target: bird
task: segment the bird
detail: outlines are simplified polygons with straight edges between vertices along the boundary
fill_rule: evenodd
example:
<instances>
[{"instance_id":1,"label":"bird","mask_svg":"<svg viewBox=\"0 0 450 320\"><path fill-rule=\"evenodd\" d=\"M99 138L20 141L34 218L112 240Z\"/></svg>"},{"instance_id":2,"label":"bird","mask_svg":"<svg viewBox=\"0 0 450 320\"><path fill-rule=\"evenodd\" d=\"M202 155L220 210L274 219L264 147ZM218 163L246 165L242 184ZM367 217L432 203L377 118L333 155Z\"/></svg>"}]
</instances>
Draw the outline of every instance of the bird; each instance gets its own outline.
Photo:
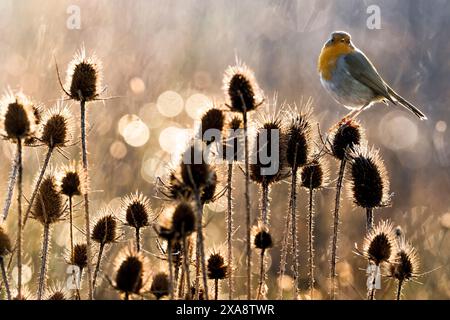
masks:
<instances>
[{"instance_id":1,"label":"bird","mask_svg":"<svg viewBox=\"0 0 450 320\"><path fill-rule=\"evenodd\" d=\"M318 69L321 84L332 97L339 103L351 110L346 117L354 118L358 116L362 111L368 108L373 104L378 102L398 104L402 106L417 116L420 120L427 120L425 114L391 88L382 78L375 67L366 55L353 44L350 34L343 31L336 31L331 34L330 39L325 43L321 50L318 61Z\"/></svg>"}]
</instances>

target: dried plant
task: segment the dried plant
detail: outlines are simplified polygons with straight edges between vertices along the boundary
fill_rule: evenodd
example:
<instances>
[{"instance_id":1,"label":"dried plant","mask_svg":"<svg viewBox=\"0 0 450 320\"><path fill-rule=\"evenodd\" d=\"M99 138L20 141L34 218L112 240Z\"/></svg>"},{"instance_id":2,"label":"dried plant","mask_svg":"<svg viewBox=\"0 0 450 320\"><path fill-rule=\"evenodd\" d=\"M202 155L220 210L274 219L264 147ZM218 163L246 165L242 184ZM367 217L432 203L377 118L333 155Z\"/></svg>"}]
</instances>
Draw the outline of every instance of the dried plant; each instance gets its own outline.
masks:
<instances>
[{"instance_id":1,"label":"dried plant","mask_svg":"<svg viewBox=\"0 0 450 320\"><path fill-rule=\"evenodd\" d=\"M141 230L150 225L150 221L153 220L153 215L151 210L150 203L149 199L141 193L136 192L135 193L127 196L122 200L122 212L126 222L126 225L135 229L136 250L139 252L141 249L141 236L140 238Z\"/></svg>"},{"instance_id":2,"label":"dried plant","mask_svg":"<svg viewBox=\"0 0 450 320\"><path fill-rule=\"evenodd\" d=\"M2 279L5 286L8 301L9 300L11 300L11 293L9 285L8 277L4 262L4 258L12 251L11 242L9 237L1 226L0 227L0 267L2 275Z\"/></svg>"},{"instance_id":3,"label":"dried plant","mask_svg":"<svg viewBox=\"0 0 450 320\"><path fill-rule=\"evenodd\" d=\"M208 274L208 278L214 280L214 285L215 289L214 300L218 300L219 286L219 280L222 280L228 277L228 267L225 263L223 256L219 253L212 253L209 257L207 263Z\"/></svg>"}]
</instances>

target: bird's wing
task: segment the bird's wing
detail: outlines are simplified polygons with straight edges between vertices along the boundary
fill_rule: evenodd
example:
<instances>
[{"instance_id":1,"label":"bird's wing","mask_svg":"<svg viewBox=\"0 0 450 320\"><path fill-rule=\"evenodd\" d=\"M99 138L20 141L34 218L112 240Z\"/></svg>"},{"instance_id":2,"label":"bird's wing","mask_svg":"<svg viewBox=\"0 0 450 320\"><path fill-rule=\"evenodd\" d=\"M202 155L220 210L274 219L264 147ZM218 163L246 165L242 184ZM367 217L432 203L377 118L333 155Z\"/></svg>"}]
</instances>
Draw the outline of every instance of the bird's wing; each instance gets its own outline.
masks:
<instances>
[{"instance_id":1,"label":"bird's wing","mask_svg":"<svg viewBox=\"0 0 450 320\"><path fill-rule=\"evenodd\" d=\"M390 101L395 104L394 101L389 93L387 86L373 65L367 57L359 50L356 50L346 55L344 59L348 66L348 69L352 77L354 78L371 89L377 94L388 99Z\"/></svg>"}]
</instances>

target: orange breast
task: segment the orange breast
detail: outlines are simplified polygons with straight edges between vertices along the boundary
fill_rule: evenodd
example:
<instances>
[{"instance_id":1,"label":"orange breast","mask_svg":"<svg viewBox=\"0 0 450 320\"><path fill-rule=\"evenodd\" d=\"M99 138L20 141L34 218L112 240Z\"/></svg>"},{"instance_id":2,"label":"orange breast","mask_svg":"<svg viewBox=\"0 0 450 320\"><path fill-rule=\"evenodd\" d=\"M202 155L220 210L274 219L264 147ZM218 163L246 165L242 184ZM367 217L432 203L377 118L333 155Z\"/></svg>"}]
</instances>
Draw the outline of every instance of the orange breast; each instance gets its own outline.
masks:
<instances>
[{"instance_id":1,"label":"orange breast","mask_svg":"<svg viewBox=\"0 0 450 320\"><path fill-rule=\"evenodd\" d=\"M331 80L332 73L336 67L337 59L344 54L347 54L353 51L353 48L343 43L339 43L335 45L327 46L323 47L319 57L318 64L318 70L323 79L327 80Z\"/></svg>"}]
</instances>

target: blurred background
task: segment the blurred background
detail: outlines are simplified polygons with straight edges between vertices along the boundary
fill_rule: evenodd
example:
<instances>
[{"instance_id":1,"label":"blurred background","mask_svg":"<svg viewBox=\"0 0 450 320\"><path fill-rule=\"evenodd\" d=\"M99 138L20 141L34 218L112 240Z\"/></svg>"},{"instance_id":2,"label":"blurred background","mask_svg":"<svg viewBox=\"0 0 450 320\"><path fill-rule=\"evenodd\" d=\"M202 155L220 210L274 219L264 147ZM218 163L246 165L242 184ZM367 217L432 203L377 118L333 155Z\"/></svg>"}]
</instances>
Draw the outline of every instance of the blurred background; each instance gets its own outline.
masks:
<instances>
[{"instance_id":1,"label":"blurred background","mask_svg":"<svg viewBox=\"0 0 450 320\"><path fill-rule=\"evenodd\" d=\"M321 87L315 65L321 48L333 30L346 30L352 35L354 43L368 55L384 78L402 95L422 109L430 120L421 122L410 114L392 106L376 105L362 114L360 118L370 144L379 147L390 176L391 191L395 193L392 206L375 211L375 221L390 219L403 228L406 236L418 250L423 276L405 286L405 299L450 299L449 235L450 221L450 175L449 121L450 45L447 34L450 27L450 1L402 0L390 1L260 0L201 0L65 1L0 0L0 88L23 89L26 94L50 108L61 95L55 68L55 58L63 74L74 53L84 44L88 54L94 53L103 61L105 97L115 96L119 98L89 104L88 109L92 202L94 212L106 205L119 209L121 197L138 189L152 198L152 208L158 213L168 204L157 198L155 180L167 173L171 153L182 152L187 135L180 129L193 127L196 119L213 103L223 104L222 77L227 65L234 64L236 55L252 68L260 85L268 98L277 93L279 102L298 103L302 97L314 99L314 114L324 133L347 112L330 98ZM365 297L365 261L353 253L355 243L361 246L365 228L365 214L346 197L343 202L338 265L341 299L360 299ZM330 187L317 194L316 247L317 298L326 298L334 187L333 181ZM270 252L270 267L268 275L269 297L276 298L279 284L285 288L285 298L292 298L290 260L285 280L277 281L282 230L287 207L288 182L272 187L271 220L276 245ZM54 230L49 273L49 284L65 285L68 223L59 223ZM208 226L205 230L208 250L221 250L225 255L225 200L221 199L207 207ZM27 227L25 238L26 264L24 277L31 293L35 292L39 258L41 226L33 220ZM301 271L304 294L307 288L306 224L306 193L302 190L299 196ZM32 182L44 155L44 149L26 149L25 160L25 196L29 197ZM9 142L1 142L0 195L3 204L13 147ZM160 254L154 243L155 232L149 229L143 234L153 273L164 268L165 263L153 256ZM112 275L114 258L132 236L125 229L126 237L107 251L103 272ZM244 230L241 226L236 233L237 276L244 276ZM243 221L242 176L239 172L234 183L236 188L235 219L237 226ZM381 29L368 29L369 5L380 7ZM394 299L395 286L384 278L379 298ZM119 297L103 280L98 288L99 298L110 299ZM13 201L7 229L13 234L16 205ZM259 207L259 192L255 186L252 194L254 217ZM79 145L66 149L74 159L79 159ZM78 206L77 226L83 227L82 206ZM53 160L54 167L68 162L58 154ZM332 181L336 178L337 164L330 158ZM237 281L238 294L244 294L244 281ZM73 116L79 120L79 107L72 103Z\"/></svg>"}]
</instances>

